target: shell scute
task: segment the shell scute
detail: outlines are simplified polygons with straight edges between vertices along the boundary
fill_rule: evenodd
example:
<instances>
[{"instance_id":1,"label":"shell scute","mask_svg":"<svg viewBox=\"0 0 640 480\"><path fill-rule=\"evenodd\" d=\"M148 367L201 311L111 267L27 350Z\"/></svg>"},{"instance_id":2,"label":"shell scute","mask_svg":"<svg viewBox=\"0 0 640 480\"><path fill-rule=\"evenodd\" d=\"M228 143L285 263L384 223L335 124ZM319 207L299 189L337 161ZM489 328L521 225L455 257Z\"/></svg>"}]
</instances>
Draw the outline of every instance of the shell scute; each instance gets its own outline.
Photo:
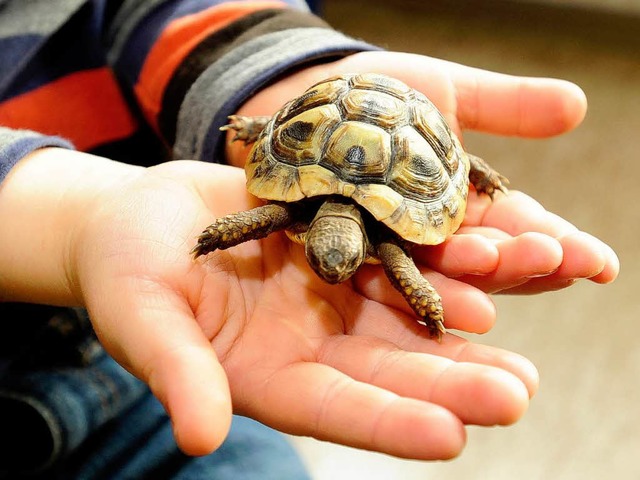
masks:
<instances>
[{"instance_id":1,"label":"shell scute","mask_svg":"<svg viewBox=\"0 0 640 480\"><path fill-rule=\"evenodd\" d=\"M342 98L342 104L346 114L346 119L374 124L386 129L391 129L405 120L407 116L407 109L402 101L389 94L383 92L362 90L354 89Z\"/></svg>"},{"instance_id":2,"label":"shell scute","mask_svg":"<svg viewBox=\"0 0 640 480\"><path fill-rule=\"evenodd\" d=\"M455 145L453 139L453 135L450 129L441 114L431 102L425 103L420 101L412 110L413 124L414 128L418 131L437 153L450 173L455 172L458 168L458 157L455 153Z\"/></svg>"},{"instance_id":3,"label":"shell scute","mask_svg":"<svg viewBox=\"0 0 640 480\"><path fill-rule=\"evenodd\" d=\"M271 144L273 153L280 161L293 165L308 165L319 161L318 156L331 133L341 119L340 113L335 105L329 104L305 110L282 123L273 131Z\"/></svg>"},{"instance_id":4,"label":"shell scute","mask_svg":"<svg viewBox=\"0 0 640 480\"><path fill-rule=\"evenodd\" d=\"M405 127L393 136L395 160L389 180L390 186L409 198L419 201L428 201L436 198L449 187L451 180L440 159L429 143L425 142L418 132L410 127Z\"/></svg>"},{"instance_id":5,"label":"shell scute","mask_svg":"<svg viewBox=\"0 0 640 480\"><path fill-rule=\"evenodd\" d=\"M277 113L277 122L283 122L308 110L316 107L335 103L344 93L348 91L348 85L347 80L341 77L335 77L326 80L313 86L300 96L290 101Z\"/></svg>"},{"instance_id":6,"label":"shell scute","mask_svg":"<svg viewBox=\"0 0 640 480\"><path fill-rule=\"evenodd\" d=\"M355 75L351 78L351 84L354 88L358 88L366 90L370 90L387 93L405 101L412 97L413 90L408 86L399 80L384 75L372 73L367 73L363 74Z\"/></svg>"},{"instance_id":7,"label":"shell scute","mask_svg":"<svg viewBox=\"0 0 640 480\"><path fill-rule=\"evenodd\" d=\"M299 200L305 196L302 192L299 185L299 173L296 167L280 162L270 157L268 160L261 162L253 162L245 171L252 171L252 176L248 178L247 186L249 191L256 196L260 198L271 199L276 199L281 201L290 202Z\"/></svg>"},{"instance_id":8,"label":"shell scute","mask_svg":"<svg viewBox=\"0 0 640 480\"><path fill-rule=\"evenodd\" d=\"M333 171L341 178L355 183L370 182L379 183L383 181L391 161L390 140L390 135L380 127L360 122L344 121L338 125L327 142L320 164Z\"/></svg>"}]
</instances>

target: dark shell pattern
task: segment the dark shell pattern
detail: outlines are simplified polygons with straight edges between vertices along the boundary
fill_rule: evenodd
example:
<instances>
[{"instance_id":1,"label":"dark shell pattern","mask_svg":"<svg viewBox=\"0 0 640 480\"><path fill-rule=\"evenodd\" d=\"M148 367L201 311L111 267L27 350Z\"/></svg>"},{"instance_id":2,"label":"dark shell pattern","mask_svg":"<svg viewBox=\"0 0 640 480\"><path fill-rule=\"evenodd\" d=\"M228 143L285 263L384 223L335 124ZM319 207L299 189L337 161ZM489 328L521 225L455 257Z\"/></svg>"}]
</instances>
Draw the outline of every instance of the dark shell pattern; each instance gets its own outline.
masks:
<instances>
[{"instance_id":1,"label":"dark shell pattern","mask_svg":"<svg viewBox=\"0 0 640 480\"><path fill-rule=\"evenodd\" d=\"M248 191L262 199L291 202L320 195L342 195L352 199L406 240L419 244L438 244L457 230L464 216L468 189L469 160L456 136L451 131L437 108L423 95L398 80L378 74L360 74L334 77L317 84L285 105L267 125L253 148L246 166Z\"/></svg>"}]
</instances>

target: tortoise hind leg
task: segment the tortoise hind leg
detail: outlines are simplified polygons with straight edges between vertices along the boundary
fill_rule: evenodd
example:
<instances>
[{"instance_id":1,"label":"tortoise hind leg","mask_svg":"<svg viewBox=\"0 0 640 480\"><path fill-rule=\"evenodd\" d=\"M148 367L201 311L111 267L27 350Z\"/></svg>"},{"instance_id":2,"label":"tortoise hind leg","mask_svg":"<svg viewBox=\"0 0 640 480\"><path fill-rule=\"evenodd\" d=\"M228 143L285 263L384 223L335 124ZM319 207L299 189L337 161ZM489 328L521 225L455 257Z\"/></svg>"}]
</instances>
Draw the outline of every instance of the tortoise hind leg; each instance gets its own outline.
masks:
<instances>
[{"instance_id":1,"label":"tortoise hind leg","mask_svg":"<svg viewBox=\"0 0 640 480\"><path fill-rule=\"evenodd\" d=\"M232 115L228 117L229 123L219 129L222 131L233 130L236 132L232 140L233 141L241 140L246 145L255 142L259 135L271 118L268 116L260 116L250 117L238 115Z\"/></svg>"},{"instance_id":2,"label":"tortoise hind leg","mask_svg":"<svg viewBox=\"0 0 640 480\"><path fill-rule=\"evenodd\" d=\"M446 331L443 323L444 317L441 298L435 289L421 274L410 255L395 240L384 240L377 245L377 254L381 261L388 279L395 289L399 291L416 314L423 320L431 335L440 341L442 336Z\"/></svg>"},{"instance_id":3,"label":"tortoise hind leg","mask_svg":"<svg viewBox=\"0 0 640 480\"><path fill-rule=\"evenodd\" d=\"M469 182L474 185L478 193L487 193L493 200L493 196L496 190L499 190L506 194L508 191L505 185L509 183L507 178L496 171L485 161L481 158L467 153L470 163Z\"/></svg>"},{"instance_id":4,"label":"tortoise hind leg","mask_svg":"<svg viewBox=\"0 0 640 480\"><path fill-rule=\"evenodd\" d=\"M260 206L250 210L232 214L219 218L202 232L196 245L191 252L194 258L205 255L218 249L226 249L251 240L261 239L276 231L284 229L294 224L297 218L289 204L274 204Z\"/></svg>"}]
</instances>

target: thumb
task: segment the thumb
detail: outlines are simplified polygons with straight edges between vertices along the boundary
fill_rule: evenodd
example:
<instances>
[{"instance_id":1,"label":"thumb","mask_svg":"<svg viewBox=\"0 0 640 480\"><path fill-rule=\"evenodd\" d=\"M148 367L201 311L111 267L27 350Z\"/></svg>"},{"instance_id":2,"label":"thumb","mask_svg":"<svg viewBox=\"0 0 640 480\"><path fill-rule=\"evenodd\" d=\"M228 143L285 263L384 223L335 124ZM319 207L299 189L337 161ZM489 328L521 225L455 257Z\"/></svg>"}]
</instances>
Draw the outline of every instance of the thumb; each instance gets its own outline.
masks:
<instances>
[{"instance_id":1,"label":"thumb","mask_svg":"<svg viewBox=\"0 0 640 480\"><path fill-rule=\"evenodd\" d=\"M175 293L156 284L141 289L141 284L125 289L121 282L117 302L105 301L108 295L90 303L89 310L99 338L109 353L122 365L147 384L165 408L172 421L174 434L179 447L188 455L205 455L218 448L227 436L230 427L232 415L231 401L227 377L211 345L196 322L192 312L186 301Z\"/></svg>"}]
</instances>

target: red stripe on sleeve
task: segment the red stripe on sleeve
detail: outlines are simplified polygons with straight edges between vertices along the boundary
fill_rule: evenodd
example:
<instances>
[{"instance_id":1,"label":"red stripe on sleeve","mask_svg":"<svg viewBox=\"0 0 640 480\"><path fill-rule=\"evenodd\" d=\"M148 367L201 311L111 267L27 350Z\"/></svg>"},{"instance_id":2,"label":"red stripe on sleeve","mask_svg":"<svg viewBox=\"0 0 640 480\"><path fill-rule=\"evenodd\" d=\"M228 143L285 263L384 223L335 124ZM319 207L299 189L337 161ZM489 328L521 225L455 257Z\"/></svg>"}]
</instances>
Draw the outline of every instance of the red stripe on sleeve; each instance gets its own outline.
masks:
<instances>
[{"instance_id":1,"label":"red stripe on sleeve","mask_svg":"<svg viewBox=\"0 0 640 480\"><path fill-rule=\"evenodd\" d=\"M44 134L61 136L73 142L78 150L88 150L94 147L129 136L137 130L137 123L131 114L112 73L107 67L73 73L29 92L10 99L0 104L0 124L9 128L33 130Z\"/></svg>"},{"instance_id":2,"label":"red stripe on sleeve","mask_svg":"<svg viewBox=\"0 0 640 480\"><path fill-rule=\"evenodd\" d=\"M161 109L163 94L174 72L190 51L211 34L238 19L255 11L272 8L284 8L284 3L277 1L248 1L246 2L231 2L211 7L203 11L180 18L168 24L150 51L146 59L135 88L135 92L145 115L150 124L157 130L157 117Z\"/></svg>"}]
</instances>

